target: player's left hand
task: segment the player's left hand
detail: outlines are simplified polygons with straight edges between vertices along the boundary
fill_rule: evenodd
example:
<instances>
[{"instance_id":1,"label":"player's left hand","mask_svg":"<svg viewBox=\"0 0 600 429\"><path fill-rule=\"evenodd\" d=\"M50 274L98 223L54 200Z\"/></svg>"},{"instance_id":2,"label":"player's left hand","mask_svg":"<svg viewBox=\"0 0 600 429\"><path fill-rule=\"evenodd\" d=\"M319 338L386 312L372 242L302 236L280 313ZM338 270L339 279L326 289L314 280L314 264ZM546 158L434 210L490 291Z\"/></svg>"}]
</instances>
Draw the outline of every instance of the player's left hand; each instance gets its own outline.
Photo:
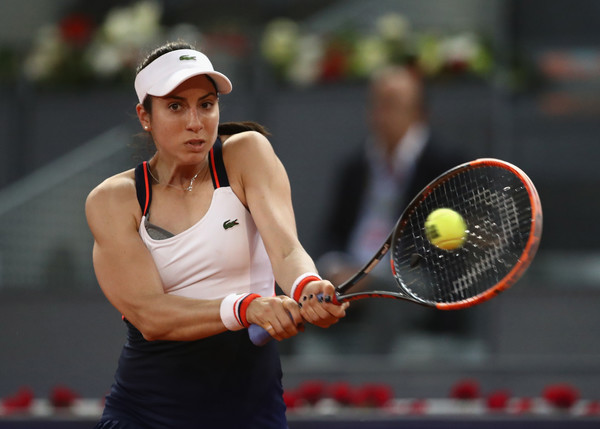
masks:
<instances>
[{"instance_id":1,"label":"player's left hand","mask_svg":"<svg viewBox=\"0 0 600 429\"><path fill-rule=\"evenodd\" d=\"M326 328L337 322L346 315L345 311L349 305L348 301L342 304L334 304L333 299L335 292L334 286L327 280L309 282L303 289L299 302L301 306L301 314L304 320L319 327Z\"/></svg>"}]
</instances>

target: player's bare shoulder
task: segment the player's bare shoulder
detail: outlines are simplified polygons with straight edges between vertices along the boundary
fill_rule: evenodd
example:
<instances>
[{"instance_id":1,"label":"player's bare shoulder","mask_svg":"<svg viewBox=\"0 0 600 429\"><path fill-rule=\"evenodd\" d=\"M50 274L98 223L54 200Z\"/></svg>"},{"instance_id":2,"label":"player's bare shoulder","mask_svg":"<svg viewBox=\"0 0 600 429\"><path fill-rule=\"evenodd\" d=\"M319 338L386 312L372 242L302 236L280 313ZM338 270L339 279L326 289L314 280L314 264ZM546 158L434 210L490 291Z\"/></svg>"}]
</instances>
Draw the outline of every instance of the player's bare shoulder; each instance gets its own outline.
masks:
<instances>
[{"instance_id":1,"label":"player's bare shoulder","mask_svg":"<svg viewBox=\"0 0 600 429\"><path fill-rule=\"evenodd\" d=\"M107 218L121 215L127 217L132 215L136 216L140 210L137 201L135 185L134 170L132 169L117 174L106 179L93 189L87 197L85 205L86 215L90 224L95 223Z\"/></svg>"},{"instance_id":2,"label":"player's bare shoulder","mask_svg":"<svg viewBox=\"0 0 600 429\"><path fill-rule=\"evenodd\" d=\"M268 138L264 135L256 131L245 131L228 136L221 136L223 143L224 150L227 151L261 150L272 150L271 144Z\"/></svg>"},{"instance_id":3,"label":"player's bare shoulder","mask_svg":"<svg viewBox=\"0 0 600 429\"><path fill-rule=\"evenodd\" d=\"M270 181L276 182L285 181L285 174L272 146L267 137L257 131L246 131L230 136L223 136L223 157L230 185L243 204L247 206L247 192L249 187L260 188Z\"/></svg>"},{"instance_id":4,"label":"player's bare shoulder","mask_svg":"<svg viewBox=\"0 0 600 429\"><path fill-rule=\"evenodd\" d=\"M225 163L229 174L230 166L235 170L249 168L256 168L264 166L267 163L276 161L276 156L272 145L268 138L262 134L256 131L245 131L240 133L229 136L222 136L223 142L223 154Z\"/></svg>"}]
</instances>

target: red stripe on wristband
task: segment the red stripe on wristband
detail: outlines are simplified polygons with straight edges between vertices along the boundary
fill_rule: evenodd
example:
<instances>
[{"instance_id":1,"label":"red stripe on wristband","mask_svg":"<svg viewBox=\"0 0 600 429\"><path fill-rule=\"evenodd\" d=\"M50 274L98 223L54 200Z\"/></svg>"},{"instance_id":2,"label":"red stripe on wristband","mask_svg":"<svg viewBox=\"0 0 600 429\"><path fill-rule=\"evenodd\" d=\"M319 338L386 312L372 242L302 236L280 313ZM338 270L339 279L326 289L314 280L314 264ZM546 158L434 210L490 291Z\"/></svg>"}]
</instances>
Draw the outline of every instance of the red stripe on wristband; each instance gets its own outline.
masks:
<instances>
[{"instance_id":1,"label":"red stripe on wristband","mask_svg":"<svg viewBox=\"0 0 600 429\"><path fill-rule=\"evenodd\" d=\"M241 295L234 303L233 308L233 315L235 319L239 324L239 325L243 325L242 321L240 320L239 311L240 306L243 301L248 295L244 296L245 295Z\"/></svg>"},{"instance_id":2,"label":"red stripe on wristband","mask_svg":"<svg viewBox=\"0 0 600 429\"><path fill-rule=\"evenodd\" d=\"M260 295L258 294L253 293L245 297L240 304L239 309L239 319L242 325L247 328L250 326L246 318L246 312L249 305L253 300L260 297Z\"/></svg>"},{"instance_id":3,"label":"red stripe on wristband","mask_svg":"<svg viewBox=\"0 0 600 429\"><path fill-rule=\"evenodd\" d=\"M292 298L297 302L299 302L301 297L303 288L309 283L313 281L321 281L322 279L317 276L316 276L311 275L304 278L299 282L294 291L293 297Z\"/></svg>"}]
</instances>

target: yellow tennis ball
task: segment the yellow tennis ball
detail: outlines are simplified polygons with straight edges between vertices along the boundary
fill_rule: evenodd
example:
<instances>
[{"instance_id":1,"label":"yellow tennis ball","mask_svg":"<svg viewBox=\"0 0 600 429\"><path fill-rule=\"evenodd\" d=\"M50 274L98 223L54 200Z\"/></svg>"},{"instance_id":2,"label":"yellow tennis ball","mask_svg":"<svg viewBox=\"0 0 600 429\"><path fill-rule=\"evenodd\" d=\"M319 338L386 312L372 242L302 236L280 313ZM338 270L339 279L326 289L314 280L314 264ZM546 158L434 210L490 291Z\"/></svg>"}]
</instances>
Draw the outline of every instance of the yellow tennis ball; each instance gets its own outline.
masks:
<instances>
[{"instance_id":1,"label":"yellow tennis ball","mask_svg":"<svg viewBox=\"0 0 600 429\"><path fill-rule=\"evenodd\" d=\"M453 210L446 208L439 208L430 213L425 222L425 232L426 236L431 243L437 247L446 250L453 250L462 246L466 240L467 228L465 221L459 213Z\"/></svg>"}]
</instances>

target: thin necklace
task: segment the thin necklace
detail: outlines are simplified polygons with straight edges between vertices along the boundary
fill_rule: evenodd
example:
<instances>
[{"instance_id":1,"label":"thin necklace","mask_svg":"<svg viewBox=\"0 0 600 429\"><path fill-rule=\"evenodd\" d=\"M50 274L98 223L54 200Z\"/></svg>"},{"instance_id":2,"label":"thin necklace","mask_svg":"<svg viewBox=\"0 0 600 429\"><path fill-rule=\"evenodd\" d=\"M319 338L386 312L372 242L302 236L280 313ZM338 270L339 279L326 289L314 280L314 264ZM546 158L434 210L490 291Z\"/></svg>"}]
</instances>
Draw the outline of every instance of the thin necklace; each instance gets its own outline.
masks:
<instances>
[{"instance_id":1,"label":"thin necklace","mask_svg":"<svg viewBox=\"0 0 600 429\"><path fill-rule=\"evenodd\" d=\"M149 172L151 176L157 183L158 184L165 186L169 186L174 188L177 189L189 192L191 192L193 188L193 184L196 179L201 171L202 171L202 169L197 172L191 179L189 184L186 188L182 188L168 183L166 184L162 184L153 174L150 167L148 167Z\"/></svg>"}]
</instances>

